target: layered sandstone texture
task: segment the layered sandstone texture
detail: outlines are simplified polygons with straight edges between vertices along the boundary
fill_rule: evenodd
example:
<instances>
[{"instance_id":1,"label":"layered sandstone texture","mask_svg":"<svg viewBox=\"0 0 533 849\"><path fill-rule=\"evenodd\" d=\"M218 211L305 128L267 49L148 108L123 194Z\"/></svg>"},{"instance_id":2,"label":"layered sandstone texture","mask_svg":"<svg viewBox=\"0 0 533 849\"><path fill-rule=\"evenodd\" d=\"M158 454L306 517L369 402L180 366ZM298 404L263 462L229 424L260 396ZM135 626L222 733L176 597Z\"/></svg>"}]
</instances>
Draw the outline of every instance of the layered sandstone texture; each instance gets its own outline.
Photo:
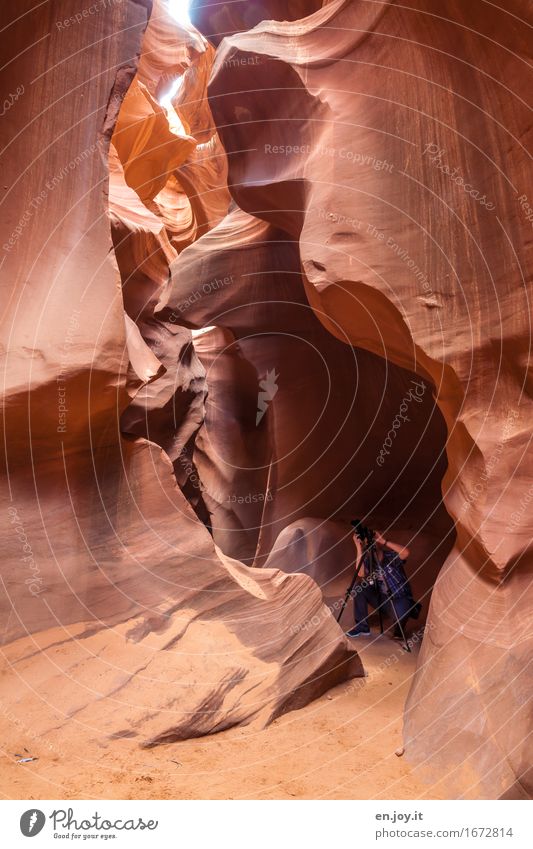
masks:
<instances>
[{"instance_id":1,"label":"layered sandstone texture","mask_svg":"<svg viewBox=\"0 0 533 849\"><path fill-rule=\"evenodd\" d=\"M219 549L181 490L173 464L203 422L206 393L205 369L192 347L190 330L154 321L154 307L168 283L169 265L181 249L221 221L229 206L225 161L204 94L214 51L198 31L179 29L161 6L155 8L145 35L151 3L107 3L78 20L79 3L34 3L26 1L11 12L3 90L17 93L3 118L9 134L2 156L3 194L2 272L6 294L3 317L4 463L2 546L3 716L15 738L19 722L47 741L59 740L66 723L102 743L126 735L148 745L214 732L238 724L265 724L280 713L302 705L340 680L363 673L358 657L323 605L322 594L311 578L270 569L254 572ZM160 105L167 91L188 68L183 109ZM321 628L305 629L303 623L318 616ZM152 412L150 439L144 431L147 411Z\"/></svg>"},{"instance_id":2,"label":"layered sandstone texture","mask_svg":"<svg viewBox=\"0 0 533 849\"><path fill-rule=\"evenodd\" d=\"M65 0L59 12L48 3L14 22L7 88L25 88L6 114L12 140L4 155L10 181L3 206L7 222L2 264L10 294L5 320L6 461L9 490L4 531L6 642L17 709L51 734L66 722L82 722L98 737L136 736L144 746L269 719L362 669L323 601L338 603L354 569L349 520L357 516L411 546L410 577L426 611L436 575L421 657L405 716L406 757L451 780L456 796L531 796L531 589L530 328L528 297L533 202L527 197L530 80L528 5L514 0L503 9L480 0L402 3L337 0L190 2L191 25L175 22L164 2L113 4L65 27L77 9Z\"/></svg>"},{"instance_id":3,"label":"layered sandstone texture","mask_svg":"<svg viewBox=\"0 0 533 849\"><path fill-rule=\"evenodd\" d=\"M280 278L295 303L303 303L302 320L319 322L330 335L300 359L273 344L290 377L283 397L282 370L269 424L281 446L290 431L318 424L312 405L322 390L320 379L306 388L307 369L317 371L312 358L321 356L344 390L336 389L337 435L342 433L345 396L358 399L356 417L368 439L351 426L351 449L363 448L349 467L353 488L343 491L341 453L325 477L315 450L313 463L300 462L311 437L293 455L283 449L267 477L282 482L280 497L264 503L257 553L274 548L269 563L307 558L316 576L316 557L327 571L320 543L320 495L336 479L336 519L345 507L360 506L365 472L372 471L367 519L400 527L414 523L448 533L435 505L434 476L442 477L443 502L457 534L434 589L420 664L408 704L405 732L408 757L462 780L465 795L531 795L531 651L533 620L531 609L531 373L529 367L532 200L528 195L531 81L531 7L519 0L498 7L480 1L434 3L422 0L408 5L334 0L299 21L283 21L276 3L262 3L265 20L247 30L246 14L258 5L196 2L191 16L208 36L222 38L207 93L228 161L228 186L239 209L204 239L184 252L172 267L173 286L167 309L183 304L186 276L199 260L223 274L231 232L248 265L259 249L274 255L244 280L248 291L270 277L284 251L296 254ZM231 344L219 334L231 330L247 360L254 341L228 286L216 295L221 307L212 311L211 301L185 305L188 321L218 325L212 369L218 386L217 353ZM410 405L423 418L415 448L405 444L418 428L401 424L389 455L380 453L393 415L414 375L427 386L426 407ZM333 357L333 339L360 365L358 395ZM266 322L281 297L268 279L269 298L261 297L255 321ZM328 404L321 404L321 445L328 443ZM417 468L402 482L396 464L411 460ZM386 395L380 408L373 393L381 393L381 368L387 368ZM218 253L201 253L226 228ZM290 499L302 473L309 478L302 492ZM216 443L198 459L212 466ZM367 427L377 409L379 425ZM445 446L447 469L439 465Z\"/></svg>"}]
</instances>

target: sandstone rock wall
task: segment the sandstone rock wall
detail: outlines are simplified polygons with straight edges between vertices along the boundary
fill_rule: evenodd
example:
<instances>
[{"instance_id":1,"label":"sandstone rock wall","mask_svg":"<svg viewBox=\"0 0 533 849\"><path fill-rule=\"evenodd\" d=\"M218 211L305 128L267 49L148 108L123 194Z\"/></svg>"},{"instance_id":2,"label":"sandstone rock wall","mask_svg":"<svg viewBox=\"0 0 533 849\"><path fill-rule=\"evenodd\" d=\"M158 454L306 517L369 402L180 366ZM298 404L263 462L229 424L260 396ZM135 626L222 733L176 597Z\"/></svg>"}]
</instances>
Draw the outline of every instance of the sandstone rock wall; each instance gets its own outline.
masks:
<instances>
[{"instance_id":1,"label":"sandstone rock wall","mask_svg":"<svg viewBox=\"0 0 533 849\"><path fill-rule=\"evenodd\" d=\"M428 594L440 563L417 675L406 709L406 756L451 778L459 795L531 796L531 601L530 321L529 76L526 2L514 0L504 9L482 3L415 1L409 5L341 0L290 3L264 2L192 3L193 28L174 26L161 3L155 5L137 62L150 4L116 3L78 22L73 1L18 9L6 68L8 145L3 154L5 231L1 270L8 295L4 324L6 506L2 540L6 655L17 706L46 734L79 720L106 736L137 735L146 746L272 717L303 702L362 667L321 600L341 594L350 565L348 520L355 515L398 535L418 552L413 578L421 595Z\"/></svg>"},{"instance_id":2,"label":"sandstone rock wall","mask_svg":"<svg viewBox=\"0 0 533 849\"><path fill-rule=\"evenodd\" d=\"M57 739L66 723L76 724L101 742L114 736L135 736L145 745L217 731L239 723L266 723L282 711L299 706L343 678L362 673L359 658L327 615L320 630L294 632L293 625L320 614L323 598L310 579L269 570L251 576L243 565L219 552L177 486L171 459L175 441L197 432L205 393L203 368L191 350L190 332L182 328L174 335L152 319L153 306L167 282L169 262L176 253L174 234L181 235L183 221L176 211L173 226L165 227L163 213L172 218L173 202L196 236L195 212L185 190L173 188L156 203L176 167L197 145L187 128L159 105L151 89L165 65L143 62L135 78L137 56L147 22L149 3L111 3L77 20L78 4L65 2L18 6L10 16L5 87L12 92L23 89L5 115L9 138L2 155L3 191L2 278L7 296L3 318L3 449L2 563L3 721L20 716L47 740ZM157 410L165 451L139 433L142 409ZM120 435L120 415L138 398L129 436ZM179 45L167 55L174 72L192 59ZM193 37L192 58L210 50L198 33ZM109 142L124 98L126 108L116 126L111 170L108 163ZM164 427L168 405L174 408L176 427ZM183 367L178 381L173 370L181 357ZM204 174L205 183L219 170L215 165ZM214 183L218 207L223 195ZM161 26L156 10L150 24Z\"/></svg>"},{"instance_id":3,"label":"sandstone rock wall","mask_svg":"<svg viewBox=\"0 0 533 849\"><path fill-rule=\"evenodd\" d=\"M421 0L409 6L334 0L302 21L266 21L243 33L238 23L219 47L209 88L211 108L228 156L228 181L238 206L297 239L307 301L331 335L419 375L429 382L447 426L446 449L448 469L441 485L446 508L455 523L457 539L440 574L432 599L429 630L407 712L406 738L410 755L458 775L458 758L465 759L466 792L530 793L531 604L531 454L530 450L531 382L528 357L530 335L531 203L528 192L530 120L530 8L520 0L490 10L484 2L434 4ZM205 3L200 18L207 32L219 25Z\"/></svg>"}]
</instances>

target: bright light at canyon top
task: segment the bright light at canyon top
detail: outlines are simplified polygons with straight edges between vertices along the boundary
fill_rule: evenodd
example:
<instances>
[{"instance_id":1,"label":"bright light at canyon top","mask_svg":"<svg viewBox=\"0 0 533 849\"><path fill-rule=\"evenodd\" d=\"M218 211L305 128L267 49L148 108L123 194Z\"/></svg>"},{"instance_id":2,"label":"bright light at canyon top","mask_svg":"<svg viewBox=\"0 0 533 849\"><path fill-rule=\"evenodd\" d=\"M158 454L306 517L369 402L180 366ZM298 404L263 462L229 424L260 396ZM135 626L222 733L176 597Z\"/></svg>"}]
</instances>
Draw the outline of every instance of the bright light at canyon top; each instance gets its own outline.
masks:
<instances>
[{"instance_id":1,"label":"bright light at canyon top","mask_svg":"<svg viewBox=\"0 0 533 849\"><path fill-rule=\"evenodd\" d=\"M167 7L170 14L177 23L183 26L191 26L189 12L190 0L166 0ZM168 91L158 101L167 111L171 105L172 98L175 96L180 87L183 80L183 76L176 79Z\"/></svg>"},{"instance_id":2,"label":"bright light at canyon top","mask_svg":"<svg viewBox=\"0 0 533 849\"><path fill-rule=\"evenodd\" d=\"M190 0L167 0L167 6L170 13L175 20L179 23L186 26L190 26L191 24L189 13Z\"/></svg>"}]
</instances>

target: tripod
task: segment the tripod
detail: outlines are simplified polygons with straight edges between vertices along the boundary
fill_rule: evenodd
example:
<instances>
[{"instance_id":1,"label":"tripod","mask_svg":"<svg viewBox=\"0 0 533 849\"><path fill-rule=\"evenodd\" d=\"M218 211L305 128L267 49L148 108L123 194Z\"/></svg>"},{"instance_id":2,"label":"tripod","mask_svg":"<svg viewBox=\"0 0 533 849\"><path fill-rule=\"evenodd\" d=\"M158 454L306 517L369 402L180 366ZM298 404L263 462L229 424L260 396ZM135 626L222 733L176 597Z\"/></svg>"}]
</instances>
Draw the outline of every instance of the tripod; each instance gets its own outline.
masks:
<instances>
[{"instance_id":1,"label":"tripod","mask_svg":"<svg viewBox=\"0 0 533 849\"><path fill-rule=\"evenodd\" d=\"M374 540L365 540L363 546L363 551L356 568L355 573L345 595L337 621L340 621L348 600L351 596L357 581L361 567L368 555L370 560L370 564L368 576L369 584L373 584L376 588L378 599L378 611L380 627L380 634L384 633L382 605L384 601L389 601L394 615L395 622L402 637L404 650L410 653L411 648L408 642L400 619L397 614L392 594L389 587L384 571L378 561L375 546ZM381 580L385 586L386 595L382 603L382 592L380 584Z\"/></svg>"}]
</instances>

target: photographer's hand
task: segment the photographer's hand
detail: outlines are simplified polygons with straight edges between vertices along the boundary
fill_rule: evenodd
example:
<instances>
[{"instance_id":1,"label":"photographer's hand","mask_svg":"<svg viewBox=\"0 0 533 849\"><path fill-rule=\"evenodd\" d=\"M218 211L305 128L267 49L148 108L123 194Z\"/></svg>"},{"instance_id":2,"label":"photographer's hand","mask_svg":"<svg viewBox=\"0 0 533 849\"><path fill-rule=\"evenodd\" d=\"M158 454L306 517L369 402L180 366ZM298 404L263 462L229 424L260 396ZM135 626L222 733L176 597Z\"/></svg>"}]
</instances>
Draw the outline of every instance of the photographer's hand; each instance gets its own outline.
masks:
<instances>
[{"instance_id":1,"label":"photographer's hand","mask_svg":"<svg viewBox=\"0 0 533 849\"><path fill-rule=\"evenodd\" d=\"M357 555L356 560L356 562L358 562L362 555L362 548L361 543L357 535L357 533L354 533L352 538L355 546Z\"/></svg>"},{"instance_id":2,"label":"photographer's hand","mask_svg":"<svg viewBox=\"0 0 533 849\"><path fill-rule=\"evenodd\" d=\"M376 542L395 552L399 555L402 560L406 560L409 556L410 552L408 547L384 539L384 538L380 533L376 531L375 536Z\"/></svg>"}]
</instances>

